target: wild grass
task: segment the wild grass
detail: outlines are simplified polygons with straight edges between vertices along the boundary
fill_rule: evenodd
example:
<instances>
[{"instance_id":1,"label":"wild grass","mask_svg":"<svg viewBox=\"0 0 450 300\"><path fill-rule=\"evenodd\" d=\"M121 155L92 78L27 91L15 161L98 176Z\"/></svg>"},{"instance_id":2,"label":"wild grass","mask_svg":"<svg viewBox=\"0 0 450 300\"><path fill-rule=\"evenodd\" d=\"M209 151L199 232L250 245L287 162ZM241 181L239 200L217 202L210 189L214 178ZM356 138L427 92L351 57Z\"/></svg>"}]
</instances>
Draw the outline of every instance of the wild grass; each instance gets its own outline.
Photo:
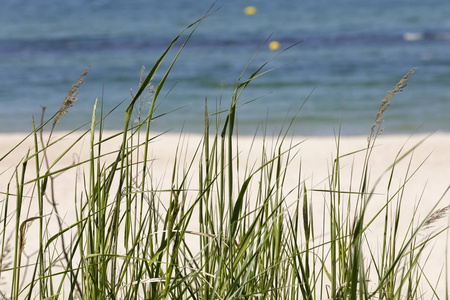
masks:
<instances>
[{"instance_id":1,"label":"wild grass","mask_svg":"<svg viewBox=\"0 0 450 300\"><path fill-rule=\"evenodd\" d=\"M420 234L448 213L448 206L437 210L440 199L426 217L415 213L411 219L402 219L403 196L408 182L417 170L412 168L411 155L419 145L400 151L380 178L370 179L370 163L379 133L382 117L392 95L402 90L413 69L387 94L369 134L368 147L341 154L340 135L336 135L336 151L325 188L309 187L302 177L301 170L288 171L302 149L289 137L291 122L275 136L254 139L248 150L240 144L236 112L246 87L265 72L265 64L249 74L248 65L237 81L233 95L227 108L218 103L212 114L209 101L205 101L205 124L203 137L194 143L181 133L172 162L165 171L157 169L152 149L164 148L163 135L152 132L152 120L165 114L157 112L161 92L174 64L200 21L190 24L184 43L178 44L181 34L175 38L141 83L124 112L123 131L108 135L103 129L104 115L101 101L95 102L89 129L79 128L58 137L51 134L58 121L73 103L87 70L82 73L58 112L48 120L35 127L25 139L1 157L0 161L7 161L13 152L25 146L26 154L13 168L2 192L0 275L10 286L3 286L2 298L9 299L427 299L439 298L437 291L437 283L430 281L423 269L431 243L447 228L424 235ZM394 187L392 177L403 160L410 166L400 186ZM342 171L342 161L362 153L362 164L353 166L349 175ZM174 47L176 54L165 71L159 69ZM383 236L374 242L372 227L381 225ZM374 206L372 200L381 188L385 201ZM298 173L296 188L288 187L287 180ZM58 180L68 174L73 174L73 183ZM157 71L163 74L157 83L153 82ZM143 97L151 85L150 100ZM69 184L73 192L65 193L64 186ZM73 211L72 215L64 215L62 208ZM48 124L52 124L49 136L45 132ZM79 157L73 160L69 157L74 151ZM147 113L142 109L149 100ZM56 147L63 150L54 155ZM138 121L132 122L137 113Z\"/></svg>"}]
</instances>

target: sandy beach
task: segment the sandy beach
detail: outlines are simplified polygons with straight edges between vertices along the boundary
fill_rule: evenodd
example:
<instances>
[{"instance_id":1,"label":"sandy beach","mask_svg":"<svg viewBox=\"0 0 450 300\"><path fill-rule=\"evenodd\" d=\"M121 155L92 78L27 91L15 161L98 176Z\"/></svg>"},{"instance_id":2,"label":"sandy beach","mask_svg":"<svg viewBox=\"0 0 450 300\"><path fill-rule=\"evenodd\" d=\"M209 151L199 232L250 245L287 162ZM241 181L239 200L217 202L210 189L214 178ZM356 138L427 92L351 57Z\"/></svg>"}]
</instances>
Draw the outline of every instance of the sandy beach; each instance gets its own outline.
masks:
<instances>
[{"instance_id":1,"label":"sandy beach","mask_svg":"<svg viewBox=\"0 0 450 300\"><path fill-rule=\"evenodd\" d=\"M377 140L370 161L370 170L373 182L395 162L396 156L400 157L411 150L414 150L398 164L396 173L399 179L406 175L406 169L409 165L410 173L419 168L409 183L408 194L419 196L424 188L427 198L438 199L450 184L450 134L437 133L428 135L380 135ZM337 137L318 137L288 136L284 143L285 147L298 144L291 153L296 155L289 164L290 179L286 182L294 186L298 184L298 172L301 167L300 181L306 181L310 188L324 188L327 183L323 181L328 177L333 160L337 154ZM167 133L157 137L151 144L150 154L156 178L161 177L166 173L171 170L178 146L178 150L187 161L194 157L195 151L202 137L196 134L187 134L183 135ZM343 156L341 168L344 172L352 170L356 177L362 167L365 151L360 151L367 147L367 136L344 136L339 138L339 154ZM0 178L3 189L12 171L33 146L33 141L31 136L0 162ZM89 138L85 138L59 160L56 166L66 166L89 158ZM238 145L244 165L246 162L248 149L252 149L249 161L260 154L263 143L262 138L240 137ZM75 141L75 136L64 137L66 133L54 133L53 140L63 138L56 146L51 146L48 155L50 160L54 160L65 151L67 147ZM25 138L26 134L0 134L0 155L3 156ZM68 181L63 183L61 178L61 184L58 188L58 192L66 194L72 182ZM107 143L106 149L113 151L118 149L120 138ZM266 138L266 147L274 144L270 138ZM361 152L354 155L345 155L356 151ZM105 136L114 134L106 132Z\"/></svg>"},{"instance_id":2,"label":"sandy beach","mask_svg":"<svg viewBox=\"0 0 450 300\"><path fill-rule=\"evenodd\" d=\"M424 135L379 135L370 160L370 180L374 193L371 205L376 209L384 204L387 193L394 195L396 190L407 181L403 196L402 218L407 225L414 211L418 207L416 218L423 219L437 203L437 208L444 208L450 204L450 194L445 196L445 192L450 183L450 134L436 133L428 136ZM324 208L325 197L318 191L329 187L328 179L333 161L336 157L338 140L334 137L296 137L286 137L285 145L297 145L291 152L287 178L283 187L287 191L293 191L288 201L296 201L296 189L300 182L308 188L313 207ZM159 182L162 188L170 188L168 179L171 175L174 158L185 159L185 166L191 161L201 140L201 135L191 134L180 135L174 134L165 134L156 138L151 144L150 156L152 160L153 180ZM356 136L354 137L340 137L339 142L339 152L341 156L341 179L343 188L348 188L352 182L352 189L356 190L360 179L365 155L365 151L350 155L344 155L366 149L368 137ZM55 179L55 192L60 216L67 225L74 221L74 202L76 182L79 190L83 184L82 173L79 169L63 173ZM0 175L1 191L4 192L17 164L33 146L33 139L28 139L17 149L12 152L0 162ZM425 265L425 272L429 272L429 281L437 280L442 270L447 243L445 233L433 243L435 252ZM238 142L242 166L250 165L259 159L263 143L262 138L240 137ZM69 151L54 167L60 168L89 158L89 139L85 140ZM0 134L0 157L4 155L24 138L25 134ZM48 152L48 156L52 162L74 141L74 137L70 136L65 138ZM386 190L391 165L405 153L410 153L396 164L392 179L391 192ZM429 232L434 232L446 226L450 218L446 216L434 223ZM375 243L381 237L375 226L370 229L371 241ZM116 150L120 140L114 140L103 146L110 151ZM39 239L31 233L25 247L30 247ZM36 205L31 202L30 209L27 213L28 217L36 216ZM273 143L270 138L266 138L267 152L271 152ZM323 217L323 212L318 209L314 212L317 222ZM64 133L56 132L52 139L63 138ZM53 213L49 204L48 214ZM0 202L4 202L5 195L3 194ZM252 148L252 155L247 153ZM378 178L382 178L376 186ZM177 149L182 155L176 154ZM424 231L424 236L430 234ZM34 231L31 225L30 232ZM30 195L34 192L29 190ZM196 182L194 178L192 185Z\"/></svg>"}]
</instances>

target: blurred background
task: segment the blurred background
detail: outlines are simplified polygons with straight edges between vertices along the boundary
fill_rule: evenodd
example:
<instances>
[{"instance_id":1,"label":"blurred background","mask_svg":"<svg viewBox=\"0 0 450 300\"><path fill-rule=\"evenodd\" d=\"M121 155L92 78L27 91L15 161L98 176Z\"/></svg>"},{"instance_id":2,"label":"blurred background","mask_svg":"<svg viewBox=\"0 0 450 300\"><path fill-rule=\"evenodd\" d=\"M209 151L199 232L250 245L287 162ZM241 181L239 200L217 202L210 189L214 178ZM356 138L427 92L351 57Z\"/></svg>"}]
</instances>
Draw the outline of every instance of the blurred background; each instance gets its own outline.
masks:
<instances>
[{"instance_id":1,"label":"blurred background","mask_svg":"<svg viewBox=\"0 0 450 300\"><path fill-rule=\"evenodd\" d=\"M444 131L450 131L450 4L447 0L370 1L347 0L335 1L313 0L229 0L225 1L189 0L156 1L152 0L104 1L70 0L3 0L0 14L0 132L28 132L32 127L32 115L39 124L43 105L48 118L57 111L72 85L87 66L92 66L80 89L77 102L62 119L57 129L68 130L90 121L95 98L103 99L105 112L125 101L106 122L107 129L122 129L125 109L131 98L131 91L137 92L142 65L147 73L175 36L187 26L204 15L213 4L212 13L200 26L178 60L160 97L161 104L157 112L161 114L176 110L154 121L153 130L164 130L202 132L205 96L212 112L217 106L228 107L236 81L252 57L256 56L243 78L282 51L266 68L275 70L255 80L242 95L241 104L254 99L258 100L242 107L239 112L239 134L253 134L258 126L267 123L269 130L277 131L292 117L305 99L309 97L294 123L293 132L300 135L333 135L342 123L342 135L367 135L383 98L410 69L417 67L404 91L394 96L383 125L385 134ZM154 80L156 84L176 51L169 55Z\"/></svg>"}]
</instances>

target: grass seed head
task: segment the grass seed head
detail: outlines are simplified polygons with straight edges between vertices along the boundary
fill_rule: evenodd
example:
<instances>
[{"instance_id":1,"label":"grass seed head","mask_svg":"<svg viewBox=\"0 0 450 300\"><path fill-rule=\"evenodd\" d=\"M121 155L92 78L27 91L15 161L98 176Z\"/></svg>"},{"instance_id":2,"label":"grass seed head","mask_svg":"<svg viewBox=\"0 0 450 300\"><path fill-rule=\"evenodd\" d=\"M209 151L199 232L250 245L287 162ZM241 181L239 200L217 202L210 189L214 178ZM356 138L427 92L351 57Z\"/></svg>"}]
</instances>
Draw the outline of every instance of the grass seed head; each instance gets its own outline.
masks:
<instances>
[{"instance_id":1,"label":"grass seed head","mask_svg":"<svg viewBox=\"0 0 450 300\"><path fill-rule=\"evenodd\" d=\"M379 110L375 118L375 120L371 129L371 132L370 137L373 137L381 133L381 130L376 131L376 129L383 121L383 116L390 104L390 100L394 94L399 93L397 92L402 92L403 90L406 86L406 82L410 76L414 72L416 68L413 68L400 80L392 90L388 92L386 96L381 103Z\"/></svg>"},{"instance_id":2,"label":"grass seed head","mask_svg":"<svg viewBox=\"0 0 450 300\"><path fill-rule=\"evenodd\" d=\"M84 78L87 74L89 70L90 66L88 66L78 78L77 82L72 86L64 101L53 122L53 127L55 127L56 123L60 120L61 116L67 113L69 108L78 100L77 97L79 88L84 81Z\"/></svg>"},{"instance_id":3,"label":"grass seed head","mask_svg":"<svg viewBox=\"0 0 450 300\"><path fill-rule=\"evenodd\" d=\"M434 223L438 221L446 216L450 210L450 205L449 205L445 207L438 210L437 210L431 214L426 222L425 222L423 227L426 229L428 228Z\"/></svg>"}]
</instances>

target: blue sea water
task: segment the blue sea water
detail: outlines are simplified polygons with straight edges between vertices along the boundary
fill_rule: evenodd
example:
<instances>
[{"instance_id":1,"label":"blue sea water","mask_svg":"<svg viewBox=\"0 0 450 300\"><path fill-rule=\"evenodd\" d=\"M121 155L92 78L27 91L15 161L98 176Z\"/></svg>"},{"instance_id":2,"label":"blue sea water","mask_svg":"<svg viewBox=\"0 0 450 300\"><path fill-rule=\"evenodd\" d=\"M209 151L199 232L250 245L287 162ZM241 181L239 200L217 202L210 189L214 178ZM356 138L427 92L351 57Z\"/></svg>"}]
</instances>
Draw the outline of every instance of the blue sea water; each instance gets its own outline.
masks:
<instances>
[{"instance_id":1,"label":"blue sea water","mask_svg":"<svg viewBox=\"0 0 450 300\"><path fill-rule=\"evenodd\" d=\"M240 100L242 104L253 99L259 99L239 109L239 129L241 133L254 133L257 127L266 124L275 130L287 123L304 101L309 97L293 123L293 133L308 135L332 135L342 123L342 135L368 134L383 97L411 68L417 68L404 91L394 96L384 119L384 132L390 134L419 132L450 131L450 0L388 0L372 1L350 0L329 1L319 0L231 0L214 2L210 0L158 0L101 0L97 1L77 0L1 0L0 12L0 132L30 131L33 117L39 124L43 105L48 117L57 111L73 83L87 66L92 66L80 90L77 101L56 129L67 130L90 121L95 98L103 99L104 110L108 111L123 101L125 102L106 121L107 129L122 129L126 103L131 100L131 90L137 92L142 65L148 72L175 36L187 26L204 15L211 5L213 13L200 25L173 68L160 98L157 114L169 113L154 120L154 130L181 130L196 132L202 131L205 97L212 112L219 105L227 107L237 79L251 59L255 56L244 78L283 49L299 43L271 60L265 69L272 71L255 80L243 94ZM153 80L158 83L176 51L170 53ZM282 47L277 51L270 50L266 42L278 40ZM246 6L254 6L258 9L255 15L245 15Z\"/></svg>"}]
</instances>

